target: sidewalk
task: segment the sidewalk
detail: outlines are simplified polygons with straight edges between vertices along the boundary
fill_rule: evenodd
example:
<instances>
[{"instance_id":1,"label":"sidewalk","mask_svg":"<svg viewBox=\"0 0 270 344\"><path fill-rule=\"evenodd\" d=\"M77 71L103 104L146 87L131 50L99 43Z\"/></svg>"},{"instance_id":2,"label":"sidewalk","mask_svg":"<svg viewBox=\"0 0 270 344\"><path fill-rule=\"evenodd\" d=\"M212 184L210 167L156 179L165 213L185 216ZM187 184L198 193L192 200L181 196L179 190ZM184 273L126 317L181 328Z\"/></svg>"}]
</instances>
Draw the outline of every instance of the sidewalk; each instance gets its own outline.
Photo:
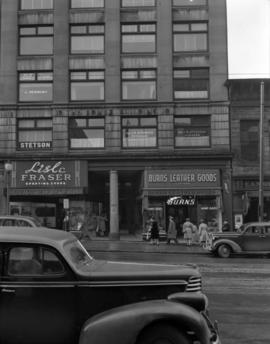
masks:
<instances>
[{"instance_id":1,"label":"sidewalk","mask_svg":"<svg viewBox=\"0 0 270 344\"><path fill-rule=\"evenodd\" d=\"M133 252L164 253L177 253L181 254L192 253L190 254L207 253L199 244L194 244L190 246L186 246L183 239L179 239L178 244L174 244L167 245L165 241L161 241L159 245L154 245L148 242L142 240L141 234L134 234L120 233L120 240L112 240L108 237L102 237L91 236L91 239L82 239L83 244L89 252L102 251L129 252Z\"/></svg>"}]
</instances>

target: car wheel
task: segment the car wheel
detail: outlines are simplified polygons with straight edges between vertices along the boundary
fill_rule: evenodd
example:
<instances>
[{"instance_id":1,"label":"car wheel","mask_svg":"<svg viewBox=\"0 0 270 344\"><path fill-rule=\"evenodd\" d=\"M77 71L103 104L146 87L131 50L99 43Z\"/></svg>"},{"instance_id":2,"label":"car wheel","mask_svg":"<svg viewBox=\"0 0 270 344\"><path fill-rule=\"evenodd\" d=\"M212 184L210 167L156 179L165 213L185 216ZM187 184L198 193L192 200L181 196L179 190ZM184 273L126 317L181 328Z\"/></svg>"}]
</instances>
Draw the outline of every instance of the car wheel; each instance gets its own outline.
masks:
<instances>
[{"instance_id":1,"label":"car wheel","mask_svg":"<svg viewBox=\"0 0 270 344\"><path fill-rule=\"evenodd\" d=\"M229 257L231 253L231 249L228 245L224 244L223 244L219 246L218 249L218 256L222 258L227 258Z\"/></svg>"},{"instance_id":2,"label":"car wheel","mask_svg":"<svg viewBox=\"0 0 270 344\"><path fill-rule=\"evenodd\" d=\"M138 340L136 344L190 344L190 342L186 336L177 330L174 326L168 325L162 325L158 324L160 325L155 325L150 327L145 331L142 334Z\"/></svg>"}]
</instances>

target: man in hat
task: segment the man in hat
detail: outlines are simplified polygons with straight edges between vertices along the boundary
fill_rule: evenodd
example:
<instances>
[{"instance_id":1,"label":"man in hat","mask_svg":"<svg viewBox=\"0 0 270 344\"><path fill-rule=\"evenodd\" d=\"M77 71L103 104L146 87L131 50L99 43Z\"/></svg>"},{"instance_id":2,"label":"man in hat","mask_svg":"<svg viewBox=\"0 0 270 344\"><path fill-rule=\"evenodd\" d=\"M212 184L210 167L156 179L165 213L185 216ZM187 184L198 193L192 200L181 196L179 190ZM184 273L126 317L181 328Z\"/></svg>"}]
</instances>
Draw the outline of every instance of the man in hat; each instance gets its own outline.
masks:
<instances>
[{"instance_id":1,"label":"man in hat","mask_svg":"<svg viewBox=\"0 0 270 344\"><path fill-rule=\"evenodd\" d=\"M167 235L167 244L171 244L170 243L172 239L176 244L178 243L177 240L177 234L176 225L173 217L171 216L169 216L169 223Z\"/></svg>"}]
</instances>

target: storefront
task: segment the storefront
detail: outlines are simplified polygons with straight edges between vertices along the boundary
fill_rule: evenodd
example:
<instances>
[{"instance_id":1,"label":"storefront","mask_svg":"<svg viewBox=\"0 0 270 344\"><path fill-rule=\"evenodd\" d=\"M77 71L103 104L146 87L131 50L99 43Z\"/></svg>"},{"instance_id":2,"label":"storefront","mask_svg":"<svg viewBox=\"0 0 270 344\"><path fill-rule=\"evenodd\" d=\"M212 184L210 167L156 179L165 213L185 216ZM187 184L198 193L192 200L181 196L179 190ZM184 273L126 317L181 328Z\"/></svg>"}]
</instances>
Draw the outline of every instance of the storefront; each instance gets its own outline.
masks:
<instances>
[{"instance_id":1,"label":"storefront","mask_svg":"<svg viewBox=\"0 0 270 344\"><path fill-rule=\"evenodd\" d=\"M185 170L180 169L178 170L146 170L144 176L143 205L143 215L144 226L150 216L154 215L162 228L167 228L169 216L174 216L179 234L181 235L182 225L187 217L190 218L193 223L197 225L200 219L205 219L212 230L216 231L221 228L222 218L222 196L220 171L216 169L203 169Z\"/></svg>"},{"instance_id":2,"label":"storefront","mask_svg":"<svg viewBox=\"0 0 270 344\"><path fill-rule=\"evenodd\" d=\"M36 161L11 161L12 167L10 182L9 197L9 213L14 214L33 216L39 219L44 225L54 228L62 228L64 215L68 212L70 216L70 224L76 226L79 217L84 217L87 208L89 208L86 203L85 195L87 191L88 180L87 175L87 162L83 161L51 160L38 160Z\"/></svg>"}]
</instances>

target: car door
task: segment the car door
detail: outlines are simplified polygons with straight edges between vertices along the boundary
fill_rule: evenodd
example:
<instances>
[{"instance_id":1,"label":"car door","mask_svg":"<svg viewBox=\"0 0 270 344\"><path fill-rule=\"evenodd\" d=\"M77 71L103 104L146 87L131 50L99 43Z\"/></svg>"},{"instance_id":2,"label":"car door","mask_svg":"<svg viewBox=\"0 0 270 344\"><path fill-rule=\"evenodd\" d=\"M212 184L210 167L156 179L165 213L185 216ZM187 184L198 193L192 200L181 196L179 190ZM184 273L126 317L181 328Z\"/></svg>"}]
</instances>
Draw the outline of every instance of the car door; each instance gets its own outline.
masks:
<instances>
[{"instance_id":1,"label":"car door","mask_svg":"<svg viewBox=\"0 0 270 344\"><path fill-rule=\"evenodd\" d=\"M76 335L75 290L75 282L71 272L63 259L56 250L50 247L37 245L20 244L22 245L9 245L5 248L4 261L0 284L0 342L7 344L24 344L73 343Z\"/></svg>"},{"instance_id":2,"label":"car door","mask_svg":"<svg viewBox=\"0 0 270 344\"><path fill-rule=\"evenodd\" d=\"M244 251L262 251L262 247L264 246L264 227L259 225L251 225L246 228L246 231L242 234L241 239L241 243L240 243L243 250Z\"/></svg>"}]
</instances>

